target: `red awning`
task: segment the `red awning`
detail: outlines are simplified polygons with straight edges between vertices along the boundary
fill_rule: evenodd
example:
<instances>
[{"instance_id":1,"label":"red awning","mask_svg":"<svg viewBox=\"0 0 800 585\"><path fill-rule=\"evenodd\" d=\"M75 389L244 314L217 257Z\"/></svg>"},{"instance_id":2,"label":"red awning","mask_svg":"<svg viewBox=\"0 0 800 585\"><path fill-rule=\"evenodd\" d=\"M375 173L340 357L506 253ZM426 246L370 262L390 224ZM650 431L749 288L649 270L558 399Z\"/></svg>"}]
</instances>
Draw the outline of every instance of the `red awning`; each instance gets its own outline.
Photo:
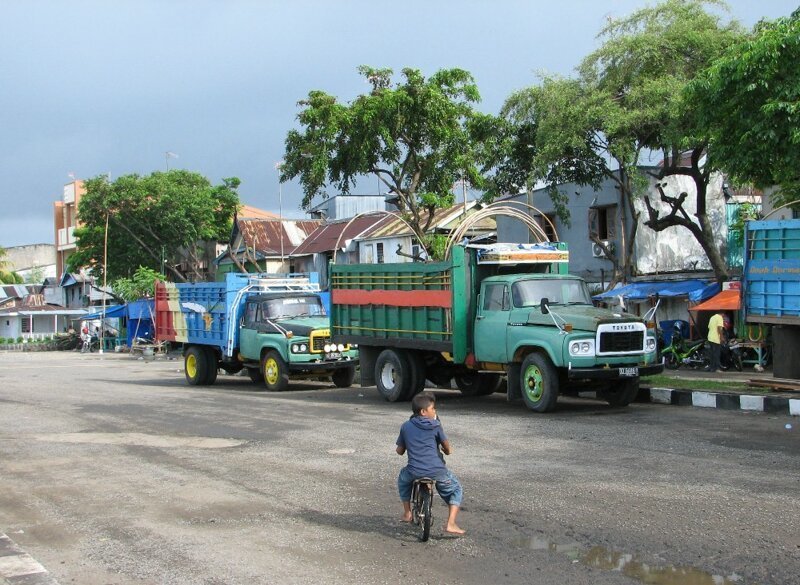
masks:
<instances>
[{"instance_id":1,"label":"red awning","mask_svg":"<svg viewBox=\"0 0 800 585\"><path fill-rule=\"evenodd\" d=\"M731 311L740 309L740 290L725 290L705 301L690 308L689 311L701 311L708 310L712 311L727 310Z\"/></svg>"}]
</instances>

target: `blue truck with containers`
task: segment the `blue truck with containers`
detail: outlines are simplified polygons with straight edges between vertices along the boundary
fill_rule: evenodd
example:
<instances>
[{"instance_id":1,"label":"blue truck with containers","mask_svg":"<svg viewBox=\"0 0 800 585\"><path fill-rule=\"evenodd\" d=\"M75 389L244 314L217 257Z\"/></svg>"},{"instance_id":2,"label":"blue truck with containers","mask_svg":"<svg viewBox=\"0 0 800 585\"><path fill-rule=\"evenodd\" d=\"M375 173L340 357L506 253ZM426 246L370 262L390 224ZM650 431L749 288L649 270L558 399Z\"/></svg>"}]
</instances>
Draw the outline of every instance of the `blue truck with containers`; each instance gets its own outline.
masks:
<instances>
[{"instance_id":1,"label":"blue truck with containers","mask_svg":"<svg viewBox=\"0 0 800 585\"><path fill-rule=\"evenodd\" d=\"M800 361L796 356L800 343L800 219L750 221L746 223L743 289L744 320L748 327L761 329L771 327L773 354L773 375L777 378L800 379Z\"/></svg>"},{"instance_id":2,"label":"blue truck with containers","mask_svg":"<svg viewBox=\"0 0 800 585\"><path fill-rule=\"evenodd\" d=\"M357 348L344 344L334 344L331 339L329 322L318 285L309 278L296 275L271 276L230 273L223 282L183 283L157 282L155 288L156 339L183 344L186 381L193 386L214 384L219 368L231 374L246 369L252 381L264 384L269 391L286 390L290 378L329 378L338 388L352 385L358 360Z\"/></svg>"}]
</instances>

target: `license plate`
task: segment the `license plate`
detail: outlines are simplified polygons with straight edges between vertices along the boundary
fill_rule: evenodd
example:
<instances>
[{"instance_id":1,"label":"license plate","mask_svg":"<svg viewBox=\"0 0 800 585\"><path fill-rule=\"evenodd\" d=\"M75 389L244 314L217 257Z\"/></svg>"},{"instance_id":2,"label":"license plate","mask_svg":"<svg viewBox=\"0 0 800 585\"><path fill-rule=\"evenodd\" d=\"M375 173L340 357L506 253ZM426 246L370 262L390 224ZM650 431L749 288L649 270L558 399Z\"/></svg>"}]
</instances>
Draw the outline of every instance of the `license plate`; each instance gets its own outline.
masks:
<instances>
[{"instance_id":1,"label":"license plate","mask_svg":"<svg viewBox=\"0 0 800 585\"><path fill-rule=\"evenodd\" d=\"M623 377L638 377L639 373L638 367L624 367L619 369L619 375Z\"/></svg>"},{"instance_id":2,"label":"license plate","mask_svg":"<svg viewBox=\"0 0 800 585\"><path fill-rule=\"evenodd\" d=\"M336 360L341 359L342 355L340 352L331 352L325 354L325 359L328 360Z\"/></svg>"}]
</instances>

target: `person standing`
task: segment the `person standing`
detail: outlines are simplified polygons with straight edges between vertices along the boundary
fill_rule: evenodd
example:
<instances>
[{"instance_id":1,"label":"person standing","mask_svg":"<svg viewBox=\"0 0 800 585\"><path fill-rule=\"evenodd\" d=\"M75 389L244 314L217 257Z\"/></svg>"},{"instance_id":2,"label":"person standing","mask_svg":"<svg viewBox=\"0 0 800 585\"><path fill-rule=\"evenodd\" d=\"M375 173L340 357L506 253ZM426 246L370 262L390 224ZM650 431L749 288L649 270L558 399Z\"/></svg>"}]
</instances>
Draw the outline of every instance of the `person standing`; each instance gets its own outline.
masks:
<instances>
[{"instance_id":1,"label":"person standing","mask_svg":"<svg viewBox=\"0 0 800 585\"><path fill-rule=\"evenodd\" d=\"M707 340L709 344L710 362L708 370L712 372L716 372L720 371L720 364L721 346L723 338L724 320L722 313L715 313L709 321Z\"/></svg>"}]
</instances>

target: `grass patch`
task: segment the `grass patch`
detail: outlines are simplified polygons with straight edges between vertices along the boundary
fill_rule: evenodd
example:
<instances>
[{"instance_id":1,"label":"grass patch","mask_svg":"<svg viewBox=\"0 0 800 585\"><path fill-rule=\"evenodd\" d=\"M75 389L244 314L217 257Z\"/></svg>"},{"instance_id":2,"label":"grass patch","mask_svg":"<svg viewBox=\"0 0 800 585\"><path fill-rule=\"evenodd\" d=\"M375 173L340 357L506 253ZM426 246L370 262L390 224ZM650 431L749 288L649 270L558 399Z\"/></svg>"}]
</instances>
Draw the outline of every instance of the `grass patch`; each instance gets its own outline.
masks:
<instances>
[{"instance_id":1,"label":"grass patch","mask_svg":"<svg viewBox=\"0 0 800 585\"><path fill-rule=\"evenodd\" d=\"M750 386L746 383L729 380L722 380L718 381L699 378L678 378L665 375L655 375L640 379L643 386L677 389L701 390L714 391L746 391L750 393L766 394L770 392L770 389Z\"/></svg>"}]
</instances>

